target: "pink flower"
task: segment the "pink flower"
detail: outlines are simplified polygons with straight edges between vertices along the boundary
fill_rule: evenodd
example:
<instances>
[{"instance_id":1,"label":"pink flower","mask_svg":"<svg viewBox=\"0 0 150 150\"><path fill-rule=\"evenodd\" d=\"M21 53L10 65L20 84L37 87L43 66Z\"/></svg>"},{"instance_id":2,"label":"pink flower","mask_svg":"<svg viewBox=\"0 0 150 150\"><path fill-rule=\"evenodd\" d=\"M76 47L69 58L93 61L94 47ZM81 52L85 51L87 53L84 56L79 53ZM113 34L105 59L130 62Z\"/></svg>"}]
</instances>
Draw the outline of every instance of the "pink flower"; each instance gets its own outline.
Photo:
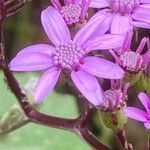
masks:
<instances>
[{"instance_id":1,"label":"pink flower","mask_svg":"<svg viewBox=\"0 0 150 150\"><path fill-rule=\"evenodd\" d=\"M41 17L42 24L47 35L54 46L46 44L39 44L27 47L20 51L15 58L11 61L10 66L11 70L16 71L34 71L43 70L45 71L38 83L35 90L35 100L40 103L53 89L62 71L70 75L74 83L82 94L84 95L86 99L96 106L100 104L102 99L101 89L99 85L98 81L95 76L104 78L109 79L118 79L123 77L124 71L117 65L111 62L104 59L92 56L87 56L87 53L93 50L97 49L113 47L121 47L123 39L121 36L113 35L108 34L108 35L99 36L98 38L91 38L96 34L98 35L105 31L97 30L97 26L96 22L88 23L79 31L77 33L72 40L69 30L67 26L62 17L58 11L52 7L49 7L42 12Z\"/></svg>"},{"instance_id":2,"label":"pink flower","mask_svg":"<svg viewBox=\"0 0 150 150\"><path fill-rule=\"evenodd\" d=\"M145 127L148 129L150 129L150 98L147 94L143 93L140 93L138 96L138 97L143 105L146 109L147 112L144 112L144 111L134 107L129 107L125 108L125 114L129 117L138 121L143 122Z\"/></svg>"},{"instance_id":3,"label":"pink flower","mask_svg":"<svg viewBox=\"0 0 150 150\"><path fill-rule=\"evenodd\" d=\"M110 52L114 57L116 60L117 64L122 67L125 71L128 71L132 73L137 73L145 69L146 69L147 66L150 60L150 53L149 42L149 38L144 37L141 41L141 42L135 52L131 49L132 37L132 33L128 33L125 38L124 42L121 49L114 52L113 50L110 50ZM146 45L146 43L148 48L149 48L146 53L143 54L143 50Z\"/></svg>"},{"instance_id":4,"label":"pink flower","mask_svg":"<svg viewBox=\"0 0 150 150\"><path fill-rule=\"evenodd\" d=\"M92 17L99 19L100 22L102 22L107 25L107 29L109 30L110 28L111 33L121 33L125 33L128 31L132 30L133 26L138 27L146 28L150 29L150 1L148 0L92 0L89 7L96 8L100 8L101 10Z\"/></svg>"},{"instance_id":5,"label":"pink flower","mask_svg":"<svg viewBox=\"0 0 150 150\"><path fill-rule=\"evenodd\" d=\"M81 4L79 3L77 2L79 1L73 0L64 0L64 6L62 5L61 4L59 0L51 0L51 1L53 5L60 13L66 22L67 24L71 25L71 24L80 22L84 20L87 14L88 7L90 3L90 0L82 0Z\"/></svg>"}]
</instances>

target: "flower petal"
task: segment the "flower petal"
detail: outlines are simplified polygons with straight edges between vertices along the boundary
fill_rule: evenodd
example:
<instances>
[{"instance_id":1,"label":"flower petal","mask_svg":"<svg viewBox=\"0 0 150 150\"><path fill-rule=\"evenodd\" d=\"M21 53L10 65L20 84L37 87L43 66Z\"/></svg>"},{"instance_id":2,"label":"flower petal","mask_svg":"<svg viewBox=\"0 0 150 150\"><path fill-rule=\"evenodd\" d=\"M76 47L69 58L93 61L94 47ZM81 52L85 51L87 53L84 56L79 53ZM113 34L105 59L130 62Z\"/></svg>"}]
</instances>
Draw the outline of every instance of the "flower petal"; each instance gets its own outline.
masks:
<instances>
[{"instance_id":1,"label":"flower petal","mask_svg":"<svg viewBox=\"0 0 150 150\"><path fill-rule=\"evenodd\" d=\"M34 52L38 53L41 53L46 54L52 56L52 55L55 51L55 47L52 46L48 44L35 44L37 45L32 45L21 50L17 55L21 55L27 53L25 54L29 53L27 54L32 53L36 53Z\"/></svg>"},{"instance_id":2,"label":"flower petal","mask_svg":"<svg viewBox=\"0 0 150 150\"><path fill-rule=\"evenodd\" d=\"M10 63L10 69L14 71L34 71L46 69L53 66L53 62L52 58L48 55L43 53L38 53L35 52L31 53L26 53L18 55L14 58L12 60Z\"/></svg>"},{"instance_id":3,"label":"flower petal","mask_svg":"<svg viewBox=\"0 0 150 150\"><path fill-rule=\"evenodd\" d=\"M104 8L109 6L109 4L108 0L91 0L91 2L89 6L89 7L94 8Z\"/></svg>"},{"instance_id":4,"label":"flower petal","mask_svg":"<svg viewBox=\"0 0 150 150\"><path fill-rule=\"evenodd\" d=\"M72 71L71 73L71 77L74 83L77 87L78 89L89 102L96 106L100 105L102 101L102 95L100 86L96 78L88 73L82 70L77 70L79 71Z\"/></svg>"},{"instance_id":5,"label":"flower petal","mask_svg":"<svg viewBox=\"0 0 150 150\"><path fill-rule=\"evenodd\" d=\"M144 125L146 129L150 129L150 123L144 123Z\"/></svg>"},{"instance_id":6,"label":"flower petal","mask_svg":"<svg viewBox=\"0 0 150 150\"><path fill-rule=\"evenodd\" d=\"M133 21L133 25L136 27L147 28L145 29L150 29L150 24L145 23L136 21Z\"/></svg>"},{"instance_id":7,"label":"flower petal","mask_svg":"<svg viewBox=\"0 0 150 150\"><path fill-rule=\"evenodd\" d=\"M99 12L94 15L83 28L79 30L75 36L73 41L78 44L80 44L80 46L83 46L84 49L84 44L91 38L99 36L104 34L110 27L110 23L112 18L112 14L111 13L107 11L108 12L104 11L106 12L102 13Z\"/></svg>"},{"instance_id":8,"label":"flower petal","mask_svg":"<svg viewBox=\"0 0 150 150\"><path fill-rule=\"evenodd\" d=\"M148 4L144 4L140 5L140 7L147 8L149 8L150 10L150 3Z\"/></svg>"},{"instance_id":9,"label":"flower petal","mask_svg":"<svg viewBox=\"0 0 150 150\"><path fill-rule=\"evenodd\" d=\"M63 43L70 40L71 39L69 30L65 22L59 12L54 8L50 6L48 7L43 11L42 12L41 17L41 21L45 31L47 35L51 41L52 42L56 45L56 44Z\"/></svg>"},{"instance_id":10,"label":"flower petal","mask_svg":"<svg viewBox=\"0 0 150 150\"><path fill-rule=\"evenodd\" d=\"M123 34L129 32L127 31L132 31L133 30L132 21L131 17L128 15L123 15L125 16L118 14L116 14L113 19L111 25L111 33L114 34Z\"/></svg>"},{"instance_id":11,"label":"flower petal","mask_svg":"<svg viewBox=\"0 0 150 150\"><path fill-rule=\"evenodd\" d=\"M51 67L53 68L48 69L42 76L38 82L35 90L35 101L39 103L41 103L44 99L44 98L48 96L49 93L53 90L54 86L55 86L60 74L61 71L62 70L56 67Z\"/></svg>"},{"instance_id":12,"label":"flower petal","mask_svg":"<svg viewBox=\"0 0 150 150\"><path fill-rule=\"evenodd\" d=\"M132 13L132 18L137 21L138 21L150 24L150 12L149 14L150 10L149 8L139 7L136 9L135 10L133 14Z\"/></svg>"},{"instance_id":13,"label":"flower petal","mask_svg":"<svg viewBox=\"0 0 150 150\"><path fill-rule=\"evenodd\" d=\"M109 4L107 0L100 0L102 1L96 0L92 0L90 3L89 7L94 8L104 8L109 6ZM82 4L82 0L75 0L76 5L77 4L81 4L80 5Z\"/></svg>"},{"instance_id":14,"label":"flower petal","mask_svg":"<svg viewBox=\"0 0 150 150\"><path fill-rule=\"evenodd\" d=\"M148 95L146 93L142 92L138 94L138 97L145 108L146 108L147 112L150 112L150 99Z\"/></svg>"},{"instance_id":15,"label":"flower petal","mask_svg":"<svg viewBox=\"0 0 150 150\"><path fill-rule=\"evenodd\" d=\"M125 115L129 117L138 121L145 122L149 121L147 119L147 113L139 109L132 107L127 107L126 109L125 107L124 113L125 111Z\"/></svg>"},{"instance_id":16,"label":"flower petal","mask_svg":"<svg viewBox=\"0 0 150 150\"><path fill-rule=\"evenodd\" d=\"M89 41L89 42L84 45L85 47L85 49L87 53L94 50L109 49L113 49L122 47L124 39L124 36L123 35L119 35L105 34L105 35L97 37L98 38L94 38L90 40Z\"/></svg>"},{"instance_id":17,"label":"flower petal","mask_svg":"<svg viewBox=\"0 0 150 150\"><path fill-rule=\"evenodd\" d=\"M150 1L148 0L140 0L140 3L146 3L150 4Z\"/></svg>"},{"instance_id":18,"label":"flower petal","mask_svg":"<svg viewBox=\"0 0 150 150\"><path fill-rule=\"evenodd\" d=\"M84 58L83 63L81 66L82 69L93 75L104 78L109 79L119 79L123 77L124 73L124 72L121 67L120 67L114 63L111 62L107 60L101 58L89 56L89 57Z\"/></svg>"}]
</instances>

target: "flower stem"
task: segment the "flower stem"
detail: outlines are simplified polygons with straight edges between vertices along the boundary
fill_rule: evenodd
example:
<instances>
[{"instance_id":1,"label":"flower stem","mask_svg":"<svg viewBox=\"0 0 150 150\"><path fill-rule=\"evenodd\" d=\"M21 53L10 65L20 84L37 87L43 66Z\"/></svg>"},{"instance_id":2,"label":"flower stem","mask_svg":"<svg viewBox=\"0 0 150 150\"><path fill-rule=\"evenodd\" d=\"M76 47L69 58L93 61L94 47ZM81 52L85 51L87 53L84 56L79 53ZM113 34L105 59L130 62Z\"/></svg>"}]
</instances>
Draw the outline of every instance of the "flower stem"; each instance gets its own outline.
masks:
<instances>
[{"instance_id":1,"label":"flower stem","mask_svg":"<svg viewBox=\"0 0 150 150\"><path fill-rule=\"evenodd\" d=\"M13 131L13 130L17 130L16 129L21 127L22 126L23 126L28 123L29 123L29 119L27 118L22 110L18 104L16 104L12 106L0 119L0 136L3 135L5 135Z\"/></svg>"},{"instance_id":2,"label":"flower stem","mask_svg":"<svg viewBox=\"0 0 150 150\"><path fill-rule=\"evenodd\" d=\"M150 138L148 138L147 145L147 150L150 150Z\"/></svg>"},{"instance_id":3,"label":"flower stem","mask_svg":"<svg viewBox=\"0 0 150 150\"><path fill-rule=\"evenodd\" d=\"M128 143L125 133L126 132L122 129L123 130L120 130L114 133L116 134L118 140L122 146L125 150L134 150L132 144L130 143Z\"/></svg>"},{"instance_id":4,"label":"flower stem","mask_svg":"<svg viewBox=\"0 0 150 150\"><path fill-rule=\"evenodd\" d=\"M150 142L149 131L147 131L147 145L146 150L150 150Z\"/></svg>"},{"instance_id":5,"label":"flower stem","mask_svg":"<svg viewBox=\"0 0 150 150\"><path fill-rule=\"evenodd\" d=\"M0 26L1 26L6 16L6 6L4 4L4 0L0 0Z\"/></svg>"},{"instance_id":6,"label":"flower stem","mask_svg":"<svg viewBox=\"0 0 150 150\"><path fill-rule=\"evenodd\" d=\"M15 96L16 97L18 102L22 108L26 116L28 117L29 121L39 124L57 128L63 129L67 130L72 131L79 134L82 138L92 146L98 150L109 150L109 148L108 148L94 137L86 128L88 128L88 124L90 116L91 116L91 108L87 103L85 106L81 114L78 118L74 119L68 119L55 117L41 113L39 112L30 105L28 101L27 97L22 91L19 84L15 78L13 74L9 68L8 64L7 59L4 52L4 42L3 31L1 27L0 29L0 66L2 69L6 79L8 87L9 87L11 91Z\"/></svg>"},{"instance_id":7,"label":"flower stem","mask_svg":"<svg viewBox=\"0 0 150 150\"><path fill-rule=\"evenodd\" d=\"M80 130L80 135L85 141L91 145L93 145L91 146L97 150L109 150L109 148L107 147L99 141L98 140L92 133L85 128L81 129Z\"/></svg>"},{"instance_id":8,"label":"flower stem","mask_svg":"<svg viewBox=\"0 0 150 150\"><path fill-rule=\"evenodd\" d=\"M6 17L7 17L11 16L16 13L26 4L32 0L22 0L18 2L13 4L11 3L7 5Z\"/></svg>"}]
</instances>

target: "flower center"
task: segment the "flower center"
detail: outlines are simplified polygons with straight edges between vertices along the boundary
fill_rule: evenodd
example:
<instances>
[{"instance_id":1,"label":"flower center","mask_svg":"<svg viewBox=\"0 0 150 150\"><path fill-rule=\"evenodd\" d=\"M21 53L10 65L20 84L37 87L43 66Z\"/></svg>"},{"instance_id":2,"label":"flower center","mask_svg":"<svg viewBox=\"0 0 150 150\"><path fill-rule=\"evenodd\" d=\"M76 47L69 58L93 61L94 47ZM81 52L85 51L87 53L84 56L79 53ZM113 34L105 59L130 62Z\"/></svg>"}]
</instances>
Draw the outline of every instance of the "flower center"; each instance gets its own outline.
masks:
<instances>
[{"instance_id":1,"label":"flower center","mask_svg":"<svg viewBox=\"0 0 150 150\"><path fill-rule=\"evenodd\" d=\"M71 24L79 22L80 18L81 10L81 6L77 4L68 4L70 5L63 6L61 10L62 17L63 17L67 24L71 25Z\"/></svg>"},{"instance_id":2,"label":"flower center","mask_svg":"<svg viewBox=\"0 0 150 150\"><path fill-rule=\"evenodd\" d=\"M120 13L124 15L124 14L128 14L132 13L134 9L138 6L139 6L139 0L111 0L110 7L115 13Z\"/></svg>"},{"instance_id":3,"label":"flower center","mask_svg":"<svg viewBox=\"0 0 150 150\"><path fill-rule=\"evenodd\" d=\"M76 45L71 41L64 43L57 46L56 47L56 51L53 58L54 60L54 64L57 65L61 66L63 68L67 69L71 69L78 66L81 59L84 56L85 52L85 51L81 49L82 48L78 45Z\"/></svg>"},{"instance_id":4,"label":"flower center","mask_svg":"<svg viewBox=\"0 0 150 150\"><path fill-rule=\"evenodd\" d=\"M113 111L113 109L121 107L124 102L123 98L122 100L123 94L119 88L119 90L115 90L109 89L111 90L106 90L104 93L104 103L102 104L102 108L106 109L110 109L111 110L112 109Z\"/></svg>"},{"instance_id":5,"label":"flower center","mask_svg":"<svg viewBox=\"0 0 150 150\"><path fill-rule=\"evenodd\" d=\"M142 66L143 59L141 55L132 51L133 52L125 52L124 54L120 55L121 65L122 67L131 72L136 72L140 71L143 67Z\"/></svg>"}]
</instances>

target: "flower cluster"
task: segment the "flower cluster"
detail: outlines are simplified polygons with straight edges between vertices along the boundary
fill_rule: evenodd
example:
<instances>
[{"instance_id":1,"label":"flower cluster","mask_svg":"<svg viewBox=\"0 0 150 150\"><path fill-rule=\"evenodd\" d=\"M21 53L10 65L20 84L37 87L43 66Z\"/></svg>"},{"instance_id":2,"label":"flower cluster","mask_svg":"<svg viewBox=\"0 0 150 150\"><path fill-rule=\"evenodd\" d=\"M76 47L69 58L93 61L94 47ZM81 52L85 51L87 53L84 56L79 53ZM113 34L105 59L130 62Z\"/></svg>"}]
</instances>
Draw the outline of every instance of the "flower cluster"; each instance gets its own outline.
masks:
<instances>
[{"instance_id":1,"label":"flower cluster","mask_svg":"<svg viewBox=\"0 0 150 150\"><path fill-rule=\"evenodd\" d=\"M96 77L100 77L108 79L119 79L123 77L124 71L117 65L105 59L92 56L88 55L89 52L98 49L106 49L110 47L116 48L121 47L123 41L123 37L121 35L101 34L101 31L97 30L98 25L95 25L96 21L87 23L84 27L77 32L73 39L70 34L69 29L63 19L59 12L55 9L50 6L42 12L41 17L42 24L47 35L54 46L46 44L39 44L30 46L20 51L15 58L11 61L10 66L11 70L16 71L31 71L46 70L38 83L35 90L35 100L40 103L52 90L56 84L61 72L65 72L70 75L74 83L82 94L84 95L86 99L96 106L100 105L102 101L102 90L100 86ZM95 36L96 31L99 36ZM94 27L89 30L92 25ZM110 45L107 44L106 41L110 43Z\"/></svg>"},{"instance_id":2,"label":"flower cluster","mask_svg":"<svg viewBox=\"0 0 150 150\"><path fill-rule=\"evenodd\" d=\"M117 117L121 114L124 118L125 115L131 118L144 122L145 127L149 129L150 127L150 119L149 115L150 111L150 98L144 93L140 93L138 97L146 108L147 112L138 109L133 107L126 107L126 102L128 95L127 91L129 87L129 84L132 89L135 82L131 81L136 77L136 82L141 79L139 74L143 72L149 72L150 48L150 42L148 37L143 37L140 43L134 40L138 30L136 27L150 29L150 0L64 0L63 2L58 0L52 0L51 2L53 6L48 6L41 14L41 22L47 36L52 44L36 44L22 49L11 61L9 66L12 71L20 71L24 72L31 71L43 71L43 74L39 80L34 91L34 97L36 102L39 103L45 99L54 88L62 73L70 77L73 84L89 103L102 111L114 113ZM119 123L119 128L113 124L113 129L122 129L126 121L126 118L123 123ZM104 85L100 81L103 77L103 82L111 80L105 89ZM93 12L89 14L88 8L98 9L97 13ZM77 27L73 25L78 25L84 21L81 28ZM108 123L105 112L104 119L106 123ZM111 57L108 57L108 53L114 57L113 61ZM132 46L134 42L139 46L135 47ZM109 122L113 121L112 117Z\"/></svg>"},{"instance_id":3,"label":"flower cluster","mask_svg":"<svg viewBox=\"0 0 150 150\"><path fill-rule=\"evenodd\" d=\"M111 33L125 33L129 31L133 30L133 27L150 28L150 19L149 21L150 15L149 13L150 9L150 5L149 7L150 1L148 0L92 0L89 7L96 8L100 8L101 10L97 13L95 15L97 18L98 16L101 22L105 22L107 25L107 29L110 30ZM105 21L103 18L105 15Z\"/></svg>"},{"instance_id":4,"label":"flower cluster","mask_svg":"<svg viewBox=\"0 0 150 150\"><path fill-rule=\"evenodd\" d=\"M144 37L141 41L141 42L135 52L131 48L132 38L132 34L127 34L125 38L124 42L120 50L115 52L112 50L110 50L110 53L113 55L116 60L117 64L122 67L125 71L128 71L133 73L137 73L145 69L146 69L147 66L149 62L150 56L150 50L148 46L146 53L143 54L142 51L146 44L148 44L149 40L149 38Z\"/></svg>"}]
</instances>

